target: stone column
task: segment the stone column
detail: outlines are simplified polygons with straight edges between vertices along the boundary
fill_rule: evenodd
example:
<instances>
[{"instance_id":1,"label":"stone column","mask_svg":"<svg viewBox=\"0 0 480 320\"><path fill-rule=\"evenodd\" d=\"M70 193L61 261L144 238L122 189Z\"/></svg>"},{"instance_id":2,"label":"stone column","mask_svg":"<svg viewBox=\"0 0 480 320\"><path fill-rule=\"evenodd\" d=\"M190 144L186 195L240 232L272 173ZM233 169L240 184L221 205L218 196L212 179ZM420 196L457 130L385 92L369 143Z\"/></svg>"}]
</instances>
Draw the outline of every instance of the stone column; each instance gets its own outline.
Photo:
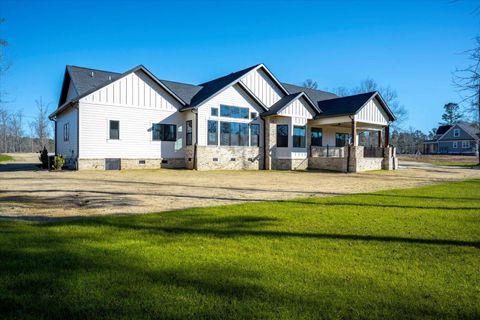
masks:
<instances>
[{"instance_id":1,"label":"stone column","mask_svg":"<svg viewBox=\"0 0 480 320\"><path fill-rule=\"evenodd\" d=\"M273 122L271 117L267 117L266 119L265 117L265 147L264 145L265 151L265 170L272 170L272 159L275 147L276 147L276 123Z\"/></svg>"}]
</instances>

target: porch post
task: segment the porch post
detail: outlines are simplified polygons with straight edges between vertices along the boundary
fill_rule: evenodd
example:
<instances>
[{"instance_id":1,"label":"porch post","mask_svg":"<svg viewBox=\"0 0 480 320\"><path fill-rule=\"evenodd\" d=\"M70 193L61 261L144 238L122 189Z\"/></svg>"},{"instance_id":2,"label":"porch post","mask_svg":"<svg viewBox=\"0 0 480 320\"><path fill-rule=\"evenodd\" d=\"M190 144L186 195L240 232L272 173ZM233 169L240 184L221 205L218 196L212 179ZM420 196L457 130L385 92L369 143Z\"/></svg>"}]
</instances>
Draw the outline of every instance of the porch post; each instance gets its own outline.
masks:
<instances>
[{"instance_id":1,"label":"porch post","mask_svg":"<svg viewBox=\"0 0 480 320\"><path fill-rule=\"evenodd\" d=\"M358 143L357 138L357 125L355 120L353 118L352 120L352 134L351 132L352 138L352 144L353 146L357 146Z\"/></svg>"},{"instance_id":2,"label":"porch post","mask_svg":"<svg viewBox=\"0 0 480 320\"><path fill-rule=\"evenodd\" d=\"M390 129L389 131L390 126L388 124L385 128L385 137L384 141L385 143L385 147L388 147L389 145L390 131L389 133Z\"/></svg>"},{"instance_id":3,"label":"porch post","mask_svg":"<svg viewBox=\"0 0 480 320\"><path fill-rule=\"evenodd\" d=\"M379 131L378 132L378 147L382 147L382 130L381 130Z\"/></svg>"}]
</instances>

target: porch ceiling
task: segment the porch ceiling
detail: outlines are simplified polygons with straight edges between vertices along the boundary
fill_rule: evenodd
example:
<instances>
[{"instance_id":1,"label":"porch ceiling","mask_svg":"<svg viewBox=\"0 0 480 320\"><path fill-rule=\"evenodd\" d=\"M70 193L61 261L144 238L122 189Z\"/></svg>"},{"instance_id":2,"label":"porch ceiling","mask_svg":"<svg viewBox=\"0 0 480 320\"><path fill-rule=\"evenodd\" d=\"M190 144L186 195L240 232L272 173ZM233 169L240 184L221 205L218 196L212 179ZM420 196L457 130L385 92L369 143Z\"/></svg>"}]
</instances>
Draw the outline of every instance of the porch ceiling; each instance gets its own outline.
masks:
<instances>
[{"instance_id":1,"label":"porch ceiling","mask_svg":"<svg viewBox=\"0 0 480 320\"><path fill-rule=\"evenodd\" d=\"M312 120L309 121L309 125L316 126L328 126L335 127L352 128L352 120L348 117L336 117L334 118L324 118ZM357 130L369 130L378 131L383 129L386 125L374 124L376 123L360 122L356 122Z\"/></svg>"}]
</instances>

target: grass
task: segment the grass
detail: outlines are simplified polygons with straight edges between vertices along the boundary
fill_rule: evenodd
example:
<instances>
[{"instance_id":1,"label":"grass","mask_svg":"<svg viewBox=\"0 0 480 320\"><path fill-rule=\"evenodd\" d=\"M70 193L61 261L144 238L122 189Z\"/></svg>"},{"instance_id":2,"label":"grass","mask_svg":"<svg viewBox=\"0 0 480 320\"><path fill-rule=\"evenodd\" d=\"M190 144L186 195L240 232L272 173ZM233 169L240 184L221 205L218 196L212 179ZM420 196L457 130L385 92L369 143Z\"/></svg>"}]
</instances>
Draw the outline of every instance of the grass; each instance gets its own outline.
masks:
<instances>
[{"instance_id":1,"label":"grass","mask_svg":"<svg viewBox=\"0 0 480 320\"><path fill-rule=\"evenodd\" d=\"M472 162L463 163L461 162L440 161L432 161L428 163L431 163L437 165L445 166L464 167L468 168L472 168L480 166L478 163Z\"/></svg>"},{"instance_id":2,"label":"grass","mask_svg":"<svg viewBox=\"0 0 480 320\"><path fill-rule=\"evenodd\" d=\"M480 312L480 179L419 188L358 195L246 204L185 210L158 214L106 217L47 223L14 221L0 221L0 308L3 319L111 319L154 318L178 319L185 318L221 319L232 318L310 319L314 318L337 319L479 319Z\"/></svg>"},{"instance_id":3,"label":"grass","mask_svg":"<svg viewBox=\"0 0 480 320\"><path fill-rule=\"evenodd\" d=\"M14 159L14 158L8 155L2 154L0 154L0 162L9 161L15 160Z\"/></svg>"}]
</instances>

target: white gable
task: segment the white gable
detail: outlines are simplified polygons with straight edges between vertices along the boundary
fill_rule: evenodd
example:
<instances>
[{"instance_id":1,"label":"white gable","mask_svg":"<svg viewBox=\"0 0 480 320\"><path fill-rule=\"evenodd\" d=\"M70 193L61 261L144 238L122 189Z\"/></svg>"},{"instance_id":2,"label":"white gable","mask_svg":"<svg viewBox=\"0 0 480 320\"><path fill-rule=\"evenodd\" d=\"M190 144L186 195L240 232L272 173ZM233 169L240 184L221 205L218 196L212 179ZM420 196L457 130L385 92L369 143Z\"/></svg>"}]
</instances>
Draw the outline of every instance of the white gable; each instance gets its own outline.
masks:
<instances>
[{"instance_id":1,"label":"white gable","mask_svg":"<svg viewBox=\"0 0 480 320\"><path fill-rule=\"evenodd\" d=\"M241 79L242 83L246 85L255 95L261 102L269 108L270 107L284 96L284 94L263 70L260 68L248 73L245 77Z\"/></svg>"},{"instance_id":2,"label":"white gable","mask_svg":"<svg viewBox=\"0 0 480 320\"><path fill-rule=\"evenodd\" d=\"M176 111L181 106L173 97L150 78L142 71L140 70L129 74L94 92L81 99L81 102L110 105L129 106L142 107L170 111Z\"/></svg>"},{"instance_id":3,"label":"white gable","mask_svg":"<svg viewBox=\"0 0 480 320\"><path fill-rule=\"evenodd\" d=\"M280 112L277 114L284 116L303 118L308 119L312 119L314 115L314 114L308 106L308 105L304 98L303 97L295 100L286 107Z\"/></svg>"},{"instance_id":4,"label":"white gable","mask_svg":"<svg viewBox=\"0 0 480 320\"><path fill-rule=\"evenodd\" d=\"M376 98L367 101L369 102L364 106L360 110L355 116L355 121L368 123L384 125L388 124L389 118Z\"/></svg>"}]
</instances>

